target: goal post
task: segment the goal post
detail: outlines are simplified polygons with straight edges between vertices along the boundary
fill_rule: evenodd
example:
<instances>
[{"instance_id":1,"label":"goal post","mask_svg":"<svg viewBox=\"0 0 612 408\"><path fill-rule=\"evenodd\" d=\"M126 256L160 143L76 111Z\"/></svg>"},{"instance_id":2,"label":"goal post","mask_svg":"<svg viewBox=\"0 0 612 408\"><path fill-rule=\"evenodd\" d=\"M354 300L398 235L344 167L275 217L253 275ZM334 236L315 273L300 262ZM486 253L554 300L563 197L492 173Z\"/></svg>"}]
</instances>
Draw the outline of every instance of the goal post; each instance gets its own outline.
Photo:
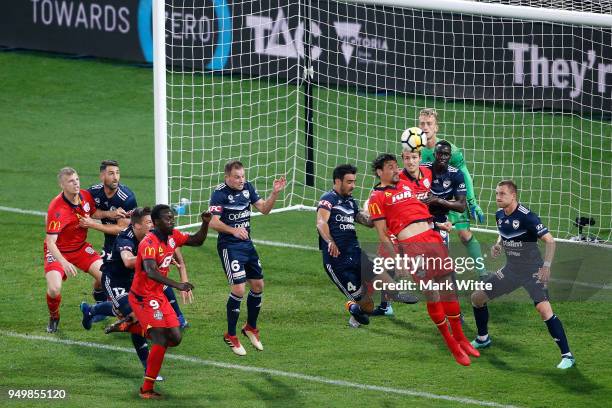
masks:
<instances>
[{"instance_id":1,"label":"goal post","mask_svg":"<svg viewBox=\"0 0 612 408\"><path fill-rule=\"evenodd\" d=\"M398 153L400 132L416 124L420 108L436 108L441 119L439 136L462 148L479 203L488 216L487 224L473 226L494 232L494 185L503 178L514 178L519 184L520 198L543 218L555 235L566 239L579 232L574 219L585 216L596 220L589 232L608 242L612 233L612 123L612 4L572 10L544 7L555 2L543 0L512 0L497 2L398 0L351 0L347 2L316 0L179 0L153 2L166 21L154 23L157 56L154 60L156 128L156 199L173 205L190 204L178 218L181 226L198 222L197 215L206 208L212 190L223 180L223 163L236 157L245 163L247 176L264 196L271 190L273 178L285 174L290 182L278 205L279 210L313 209L319 196L330 187L332 167L348 161L360 168L355 196L363 203L375 181L368 166L376 154L385 151Z\"/></svg>"}]
</instances>

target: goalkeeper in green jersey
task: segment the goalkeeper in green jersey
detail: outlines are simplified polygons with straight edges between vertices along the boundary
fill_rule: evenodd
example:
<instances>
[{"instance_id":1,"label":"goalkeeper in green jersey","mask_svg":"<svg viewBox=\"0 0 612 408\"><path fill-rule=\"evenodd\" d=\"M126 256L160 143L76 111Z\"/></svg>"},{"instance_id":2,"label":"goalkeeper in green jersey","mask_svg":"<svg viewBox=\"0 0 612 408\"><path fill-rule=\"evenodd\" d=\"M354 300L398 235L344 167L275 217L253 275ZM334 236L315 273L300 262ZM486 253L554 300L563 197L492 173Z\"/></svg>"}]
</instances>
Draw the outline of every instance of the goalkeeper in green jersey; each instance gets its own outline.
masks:
<instances>
[{"instance_id":1,"label":"goalkeeper in green jersey","mask_svg":"<svg viewBox=\"0 0 612 408\"><path fill-rule=\"evenodd\" d=\"M461 150L453 144L451 144L451 156L449 164L463 172L467 193L467 209L462 213L450 211L448 215L448 220L452 223L460 238L462 243L466 246L469 256L476 260L478 258L483 259L479 242L470 230L470 216L482 224L485 220L485 216L482 210L476 202L473 185L472 178L465 164ZM428 108L420 110L419 117L419 126L427 135L427 142L421 151L421 162L433 162L435 158L434 153L434 149L437 142L436 135L439 129L439 125L437 113L435 109ZM487 271L483 268L477 270L479 277L485 276Z\"/></svg>"}]
</instances>

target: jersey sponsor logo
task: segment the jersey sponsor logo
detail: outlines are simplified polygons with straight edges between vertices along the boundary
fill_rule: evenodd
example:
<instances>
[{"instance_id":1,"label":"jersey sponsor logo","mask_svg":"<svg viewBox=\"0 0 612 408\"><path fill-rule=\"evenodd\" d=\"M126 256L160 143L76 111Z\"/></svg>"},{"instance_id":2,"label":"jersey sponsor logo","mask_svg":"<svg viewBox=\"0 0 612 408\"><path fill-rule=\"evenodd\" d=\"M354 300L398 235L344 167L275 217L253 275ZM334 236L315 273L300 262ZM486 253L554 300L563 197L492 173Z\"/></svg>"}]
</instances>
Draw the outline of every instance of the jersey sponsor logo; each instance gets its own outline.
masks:
<instances>
[{"instance_id":1,"label":"jersey sponsor logo","mask_svg":"<svg viewBox=\"0 0 612 408\"><path fill-rule=\"evenodd\" d=\"M403 200L407 198L411 198L413 196L412 191L411 192L408 188L407 190L402 192L398 194L393 195L392 200L392 204L396 203Z\"/></svg>"},{"instance_id":2,"label":"jersey sponsor logo","mask_svg":"<svg viewBox=\"0 0 612 408\"><path fill-rule=\"evenodd\" d=\"M171 236L168 241L169 246L172 248L174 248L176 244L174 239Z\"/></svg>"},{"instance_id":3,"label":"jersey sponsor logo","mask_svg":"<svg viewBox=\"0 0 612 408\"><path fill-rule=\"evenodd\" d=\"M545 228L543 224L541 224L541 223L537 225L536 228L539 231Z\"/></svg>"},{"instance_id":4,"label":"jersey sponsor logo","mask_svg":"<svg viewBox=\"0 0 612 408\"><path fill-rule=\"evenodd\" d=\"M332 206L333 207L331 203L329 201L325 200L320 200L319 203L319 207L323 207L327 208L331 210Z\"/></svg>"},{"instance_id":5,"label":"jersey sponsor logo","mask_svg":"<svg viewBox=\"0 0 612 408\"><path fill-rule=\"evenodd\" d=\"M49 231L59 231L61 228L61 222L59 221L51 221L49 224Z\"/></svg>"},{"instance_id":6,"label":"jersey sponsor logo","mask_svg":"<svg viewBox=\"0 0 612 408\"><path fill-rule=\"evenodd\" d=\"M382 213L382 212L378 203L369 203L368 206L368 210L371 215L381 215Z\"/></svg>"},{"instance_id":7,"label":"jersey sponsor logo","mask_svg":"<svg viewBox=\"0 0 612 408\"><path fill-rule=\"evenodd\" d=\"M520 224L519 220L513 220L512 222L512 226L516 231L519 228Z\"/></svg>"},{"instance_id":8,"label":"jersey sponsor logo","mask_svg":"<svg viewBox=\"0 0 612 408\"><path fill-rule=\"evenodd\" d=\"M146 247L144 250L144 255L148 257L155 256L156 253L155 248L151 247Z\"/></svg>"},{"instance_id":9,"label":"jersey sponsor logo","mask_svg":"<svg viewBox=\"0 0 612 408\"><path fill-rule=\"evenodd\" d=\"M246 210L238 213L232 213L228 214L228 219L233 221L240 220L244 218L248 217L251 215L251 211L250 210Z\"/></svg>"},{"instance_id":10,"label":"jersey sponsor logo","mask_svg":"<svg viewBox=\"0 0 612 408\"><path fill-rule=\"evenodd\" d=\"M462 183L459 185L459 189L465 189L466 187L464 183Z\"/></svg>"},{"instance_id":11,"label":"jersey sponsor logo","mask_svg":"<svg viewBox=\"0 0 612 408\"><path fill-rule=\"evenodd\" d=\"M221 213L223 208L222 206L210 206L209 208L209 212L214 213Z\"/></svg>"}]
</instances>

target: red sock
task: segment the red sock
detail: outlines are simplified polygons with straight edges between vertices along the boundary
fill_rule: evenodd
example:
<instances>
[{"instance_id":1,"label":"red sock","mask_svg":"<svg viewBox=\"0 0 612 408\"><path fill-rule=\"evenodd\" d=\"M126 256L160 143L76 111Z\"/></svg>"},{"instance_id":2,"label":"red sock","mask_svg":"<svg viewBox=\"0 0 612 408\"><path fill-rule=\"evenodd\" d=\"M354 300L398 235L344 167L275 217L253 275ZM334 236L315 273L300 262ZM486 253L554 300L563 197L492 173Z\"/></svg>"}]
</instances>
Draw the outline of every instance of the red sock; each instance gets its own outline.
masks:
<instances>
[{"instance_id":1,"label":"red sock","mask_svg":"<svg viewBox=\"0 0 612 408\"><path fill-rule=\"evenodd\" d=\"M54 298L50 297L47 293L46 297L49 313L51 318L58 319L60 315L59 312L60 305L61 301L61 294Z\"/></svg>"},{"instance_id":2,"label":"red sock","mask_svg":"<svg viewBox=\"0 0 612 408\"><path fill-rule=\"evenodd\" d=\"M447 318L448 318L452 331L453 337L458 341L468 341L463 332L461 321L461 314L460 305L458 301L452 301L450 302L440 302L442 305Z\"/></svg>"},{"instance_id":3,"label":"red sock","mask_svg":"<svg viewBox=\"0 0 612 408\"><path fill-rule=\"evenodd\" d=\"M456 343L451 334L449 330L445 313L441 302L427 302L427 308L431 319L437 327L443 337L449 348L452 344Z\"/></svg>"},{"instance_id":4,"label":"red sock","mask_svg":"<svg viewBox=\"0 0 612 408\"><path fill-rule=\"evenodd\" d=\"M158 344L152 344L147 361L147 367L142 388L143 391L148 391L153 390L154 384L157 377L161 368L164 357L167 348Z\"/></svg>"}]
</instances>

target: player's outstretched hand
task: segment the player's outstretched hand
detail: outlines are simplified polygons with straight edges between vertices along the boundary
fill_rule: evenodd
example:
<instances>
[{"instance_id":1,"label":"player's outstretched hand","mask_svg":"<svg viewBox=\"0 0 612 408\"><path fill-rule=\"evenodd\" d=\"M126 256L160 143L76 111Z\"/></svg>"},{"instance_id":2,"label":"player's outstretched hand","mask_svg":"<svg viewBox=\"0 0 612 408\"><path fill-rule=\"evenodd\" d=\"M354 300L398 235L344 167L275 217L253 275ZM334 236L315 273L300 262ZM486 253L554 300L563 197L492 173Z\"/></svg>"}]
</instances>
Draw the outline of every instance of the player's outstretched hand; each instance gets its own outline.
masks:
<instances>
[{"instance_id":1,"label":"player's outstretched hand","mask_svg":"<svg viewBox=\"0 0 612 408\"><path fill-rule=\"evenodd\" d=\"M117 208L116 210L112 211L110 211L110 215L112 215L108 218L114 219L127 218L131 215L122 208Z\"/></svg>"},{"instance_id":2,"label":"player's outstretched hand","mask_svg":"<svg viewBox=\"0 0 612 408\"><path fill-rule=\"evenodd\" d=\"M280 179L275 179L273 183L273 191L274 193L278 193L285 188L285 187L287 183L286 177L284 175L279 178Z\"/></svg>"},{"instance_id":3,"label":"player's outstretched hand","mask_svg":"<svg viewBox=\"0 0 612 408\"><path fill-rule=\"evenodd\" d=\"M485 215L481 208L480 207L475 201L476 200L470 200L468 203L469 210L470 212L471 218L477 221L481 224L485 222Z\"/></svg>"},{"instance_id":4,"label":"player's outstretched hand","mask_svg":"<svg viewBox=\"0 0 612 408\"><path fill-rule=\"evenodd\" d=\"M183 304L192 303L193 301L193 293L190 289L189 291L180 291L181 296L182 298Z\"/></svg>"},{"instance_id":5,"label":"player's outstretched hand","mask_svg":"<svg viewBox=\"0 0 612 408\"><path fill-rule=\"evenodd\" d=\"M182 282L178 284L179 285L175 288L183 292L187 292L192 290L194 289L194 285L188 282Z\"/></svg>"},{"instance_id":6,"label":"player's outstretched hand","mask_svg":"<svg viewBox=\"0 0 612 408\"><path fill-rule=\"evenodd\" d=\"M493 258L495 258L499 256L501 254L502 248L500 244L496 244L491 247L491 254Z\"/></svg>"},{"instance_id":7,"label":"player's outstretched hand","mask_svg":"<svg viewBox=\"0 0 612 408\"><path fill-rule=\"evenodd\" d=\"M542 266L538 271L537 276L538 282L543 284L545 288L546 287L547 287L549 281L551 270L550 272L550 267L546 266Z\"/></svg>"},{"instance_id":8,"label":"player's outstretched hand","mask_svg":"<svg viewBox=\"0 0 612 408\"><path fill-rule=\"evenodd\" d=\"M60 262L63 268L67 275L67 276L71 276L73 277L77 276L77 270L75 266L71 263L65 260Z\"/></svg>"},{"instance_id":9,"label":"player's outstretched hand","mask_svg":"<svg viewBox=\"0 0 612 408\"><path fill-rule=\"evenodd\" d=\"M209 224L212 218L212 214L210 212L206 211L201 213L201 217L203 224Z\"/></svg>"},{"instance_id":10,"label":"player's outstretched hand","mask_svg":"<svg viewBox=\"0 0 612 408\"><path fill-rule=\"evenodd\" d=\"M78 217L79 219L79 226L86 229L91 227L95 222L90 216L84 216Z\"/></svg>"},{"instance_id":11,"label":"player's outstretched hand","mask_svg":"<svg viewBox=\"0 0 612 408\"><path fill-rule=\"evenodd\" d=\"M452 223L447 221L447 222L442 223L438 223L436 222L435 224L438 229L449 232L451 231L453 226Z\"/></svg>"},{"instance_id":12,"label":"player's outstretched hand","mask_svg":"<svg viewBox=\"0 0 612 408\"><path fill-rule=\"evenodd\" d=\"M427 205L436 204L438 204L440 201L439 197L429 193L424 199L421 199L421 203L422 202Z\"/></svg>"},{"instance_id":13,"label":"player's outstretched hand","mask_svg":"<svg viewBox=\"0 0 612 408\"><path fill-rule=\"evenodd\" d=\"M233 236L239 239L246 240L249 238L249 234L245 227L240 227L238 228L234 228Z\"/></svg>"}]
</instances>

